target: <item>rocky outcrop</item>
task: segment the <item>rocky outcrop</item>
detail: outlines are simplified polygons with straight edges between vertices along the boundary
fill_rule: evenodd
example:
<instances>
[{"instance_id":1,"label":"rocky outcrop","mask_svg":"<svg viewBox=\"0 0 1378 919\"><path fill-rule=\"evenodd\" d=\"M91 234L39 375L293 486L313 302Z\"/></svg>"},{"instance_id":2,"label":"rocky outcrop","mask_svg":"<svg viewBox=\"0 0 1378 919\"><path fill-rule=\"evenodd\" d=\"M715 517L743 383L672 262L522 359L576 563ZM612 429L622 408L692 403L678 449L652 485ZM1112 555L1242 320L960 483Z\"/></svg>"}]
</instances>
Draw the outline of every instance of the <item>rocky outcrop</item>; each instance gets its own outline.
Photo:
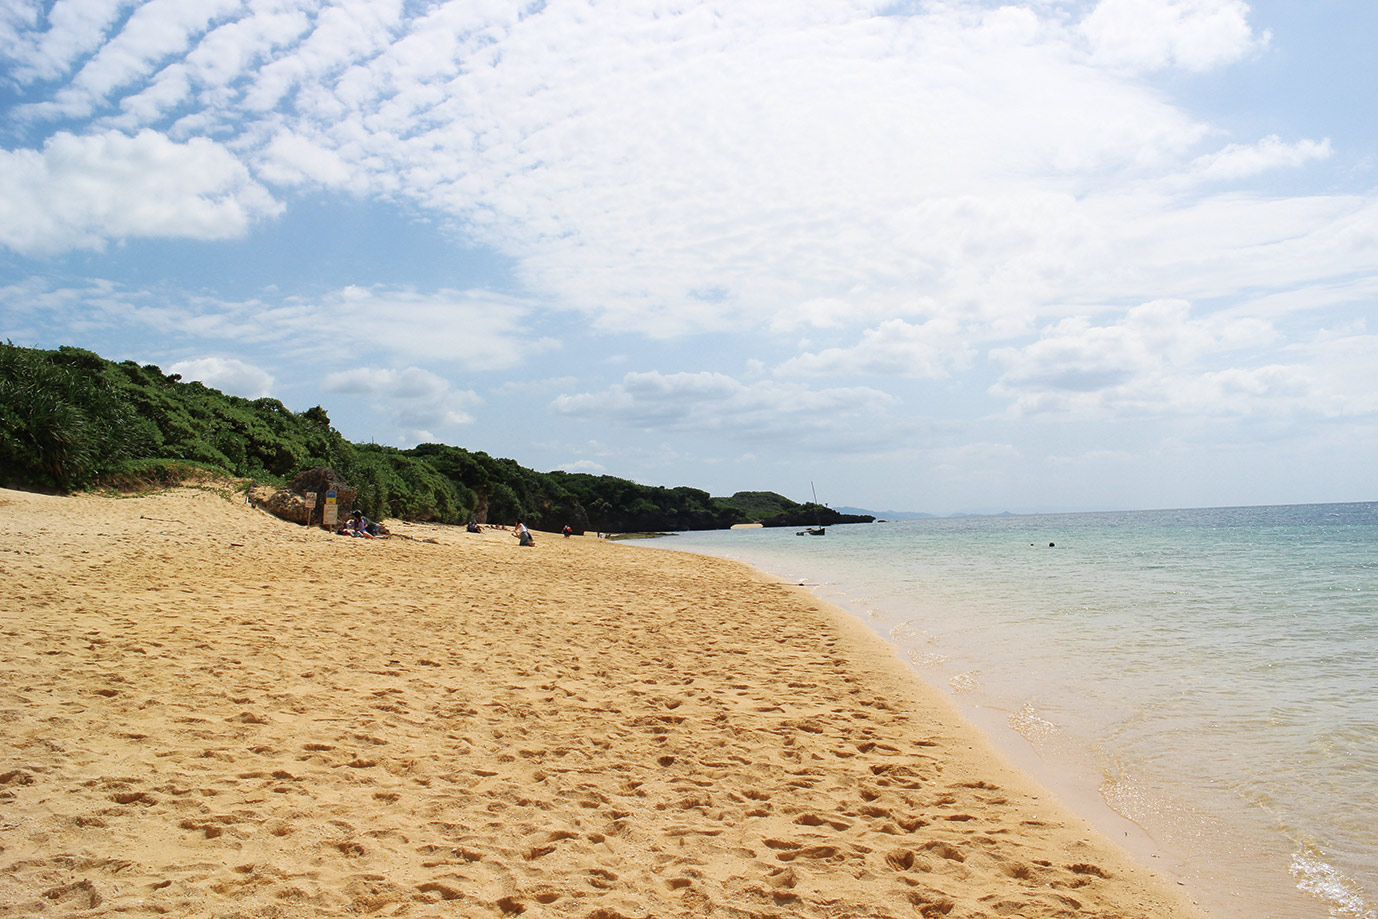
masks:
<instances>
[{"instance_id":1,"label":"rocky outcrop","mask_svg":"<svg viewBox=\"0 0 1378 919\"><path fill-rule=\"evenodd\" d=\"M318 496L312 523L320 523L328 491L334 490L336 494L337 520L347 519L351 514L357 495L357 490L347 484L343 477L330 468L321 466L304 471L296 476L289 487L292 492L301 495L313 492Z\"/></svg>"},{"instance_id":2,"label":"rocky outcrop","mask_svg":"<svg viewBox=\"0 0 1378 919\"><path fill-rule=\"evenodd\" d=\"M314 506L308 506L303 496L284 489L275 489L261 487L254 490L251 496L254 504L277 518L306 526L314 511Z\"/></svg>"},{"instance_id":3,"label":"rocky outcrop","mask_svg":"<svg viewBox=\"0 0 1378 919\"><path fill-rule=\"evenodd\" d=\"M337 521L343 521L350 516L357 494L357 489L350 487L340 475L327 467L315 467L297 475L286 489L273 489L261 486L252 490L250 496L251 502L281 519L304 525L323 525L323 512L326 505L327 492L334 490L336 495ZM306 496L315 493L314 502L308 503Z\"/></svg>"},{"instance_id":4,"label":"rocky outcrop","mask_svg":"<svg viewBox=\"0 0 1378 919\"><path fill-rule=\"evenodd\" d=\"M843 514L825 506L809 503L788 512L775 515L760 521L766 527L818 527L852 523L874 523L875 517L871 515L863 515Z\"/></svg>"}]
</instances>

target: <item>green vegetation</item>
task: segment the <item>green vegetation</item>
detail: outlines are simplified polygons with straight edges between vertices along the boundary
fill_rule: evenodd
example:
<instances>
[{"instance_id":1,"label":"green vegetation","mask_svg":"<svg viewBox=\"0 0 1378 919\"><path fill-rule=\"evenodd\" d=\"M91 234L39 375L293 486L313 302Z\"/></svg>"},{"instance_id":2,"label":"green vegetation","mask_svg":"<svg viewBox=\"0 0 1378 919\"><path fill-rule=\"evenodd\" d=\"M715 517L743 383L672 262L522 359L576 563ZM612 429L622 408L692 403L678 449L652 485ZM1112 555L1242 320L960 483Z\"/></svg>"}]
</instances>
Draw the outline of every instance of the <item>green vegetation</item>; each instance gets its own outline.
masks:
<instances>
[{"instance_id":1,"label":"green vegetation","mask_svg":"<svg viewBox=\"0 0 1378 919\"><path fill-rule=\"evenodd\" d=\"M736 493L729 498L719 499L721 503L740 512L744 520L752 522L762 522L768 519L797 509L801 506L778 494L772 492L744 491Z\"/></svg>"},{"instance_id":2,"label":"green vegetation","mask_svg":"<svg viewBox=\"0 0 1378 919\"><path fill-rule=\"evenodd\" d=\"M317 406L296 414L274 399L245 400L162 372L157 366L112 362L81 348L29 349L0 343L0 486L65 492L101 486L125 488L165 486L197 473L283 484L301 471L319 466L330 467L359 492L356 504L368 517L459 523L470 521L508 523L521 519L535 529L616 532L711 529L754 520L774 525L838 521L834 512L765 492L740 492L730 498L714 498L697 488L648 486L615 477L559 472L539 473L506 459L443 444L423 444L409 450L350 443L332 427L325 408Z\"/></svg>"}]
</instances>

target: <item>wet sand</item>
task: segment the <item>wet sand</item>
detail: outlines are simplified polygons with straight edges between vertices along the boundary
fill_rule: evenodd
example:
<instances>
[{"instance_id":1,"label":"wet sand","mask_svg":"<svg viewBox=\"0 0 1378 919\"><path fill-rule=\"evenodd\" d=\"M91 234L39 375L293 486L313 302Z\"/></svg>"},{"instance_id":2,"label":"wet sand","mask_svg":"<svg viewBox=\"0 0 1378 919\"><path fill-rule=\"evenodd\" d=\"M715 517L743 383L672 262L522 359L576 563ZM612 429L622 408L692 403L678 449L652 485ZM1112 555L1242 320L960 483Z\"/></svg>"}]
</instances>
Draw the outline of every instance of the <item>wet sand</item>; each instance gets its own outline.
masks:
<instances>
[{"instance_id":1,"label":"wet sand","mask_svg":"<svg viewBox=\"0 0 1378 919\"><path fill-rule=\"evenodd\" d=\"M538 533L535 548L518 548L509 532L395 524L393 540L347 539L285 523L209 492L187 489L144 498L52 497L0 490L0 649L0 916L186 916L743 917L1200 917L1176 883L1145 870L1000 758L939 694L918 682L882 641L806 592L729 561Z\"/></svg>"}]
</instances>

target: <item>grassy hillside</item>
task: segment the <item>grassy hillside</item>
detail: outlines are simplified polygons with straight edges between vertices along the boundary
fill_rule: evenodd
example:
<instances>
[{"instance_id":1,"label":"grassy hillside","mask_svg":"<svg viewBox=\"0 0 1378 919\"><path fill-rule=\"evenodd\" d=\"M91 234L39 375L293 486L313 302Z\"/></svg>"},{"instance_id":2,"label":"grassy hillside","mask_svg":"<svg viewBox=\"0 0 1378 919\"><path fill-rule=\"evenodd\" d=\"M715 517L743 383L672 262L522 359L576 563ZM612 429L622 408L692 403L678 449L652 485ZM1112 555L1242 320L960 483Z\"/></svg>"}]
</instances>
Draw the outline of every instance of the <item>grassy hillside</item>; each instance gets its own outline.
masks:
<instances>
[{"instance_id":1,"label":"grassy hillside","mask_svg":"<svg viewBox=\"0 0 1378 919\"><path fill-rule=\"evenodd\" d=\"M520 519L539 529L558 530L564 526L608 532L707 529L798 514L804 506L770 492L740 492L725 500L689 487L646 486L616 477L530 470L511 460L444 444L423 444L409 450L347 442L332 426L326 410L319 405L295 414L275 399L242 399L133 361L116 363L79 348L28 349L0 343L0 486L65 492L97 486L175 481L191 469L281 484L300 472L320 465L332 468L359 491L357 505L369 516L457 523L468 521L511 523Z\"/></svg>"}]
</instances>

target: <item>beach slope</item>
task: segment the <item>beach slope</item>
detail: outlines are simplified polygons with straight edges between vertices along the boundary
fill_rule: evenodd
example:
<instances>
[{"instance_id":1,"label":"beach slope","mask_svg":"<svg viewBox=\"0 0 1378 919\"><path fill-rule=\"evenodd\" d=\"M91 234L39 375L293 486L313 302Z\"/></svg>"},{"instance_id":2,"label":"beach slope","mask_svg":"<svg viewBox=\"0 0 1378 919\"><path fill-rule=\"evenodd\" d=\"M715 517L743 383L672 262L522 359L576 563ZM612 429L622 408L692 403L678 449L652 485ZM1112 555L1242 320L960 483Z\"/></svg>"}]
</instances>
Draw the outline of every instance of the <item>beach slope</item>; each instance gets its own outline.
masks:
<instances>
[{"instance_id":1,"label":"beach slope","mask_svg":"<svg viewBox=\"0 0 1378 919\"><path fill-rule=\"evenodd\" d=\"M38 915L603 917L1197 917L1177 886L1141 868L994 755L981 737L857 623L796 589L729 561L542 534L525 550L507 532L395 524L392 540L346 539L284 523L208 492L189 489L140 498L55 497L0 490L0 636L0 916Z\"/></svg>"}]
</instances>

